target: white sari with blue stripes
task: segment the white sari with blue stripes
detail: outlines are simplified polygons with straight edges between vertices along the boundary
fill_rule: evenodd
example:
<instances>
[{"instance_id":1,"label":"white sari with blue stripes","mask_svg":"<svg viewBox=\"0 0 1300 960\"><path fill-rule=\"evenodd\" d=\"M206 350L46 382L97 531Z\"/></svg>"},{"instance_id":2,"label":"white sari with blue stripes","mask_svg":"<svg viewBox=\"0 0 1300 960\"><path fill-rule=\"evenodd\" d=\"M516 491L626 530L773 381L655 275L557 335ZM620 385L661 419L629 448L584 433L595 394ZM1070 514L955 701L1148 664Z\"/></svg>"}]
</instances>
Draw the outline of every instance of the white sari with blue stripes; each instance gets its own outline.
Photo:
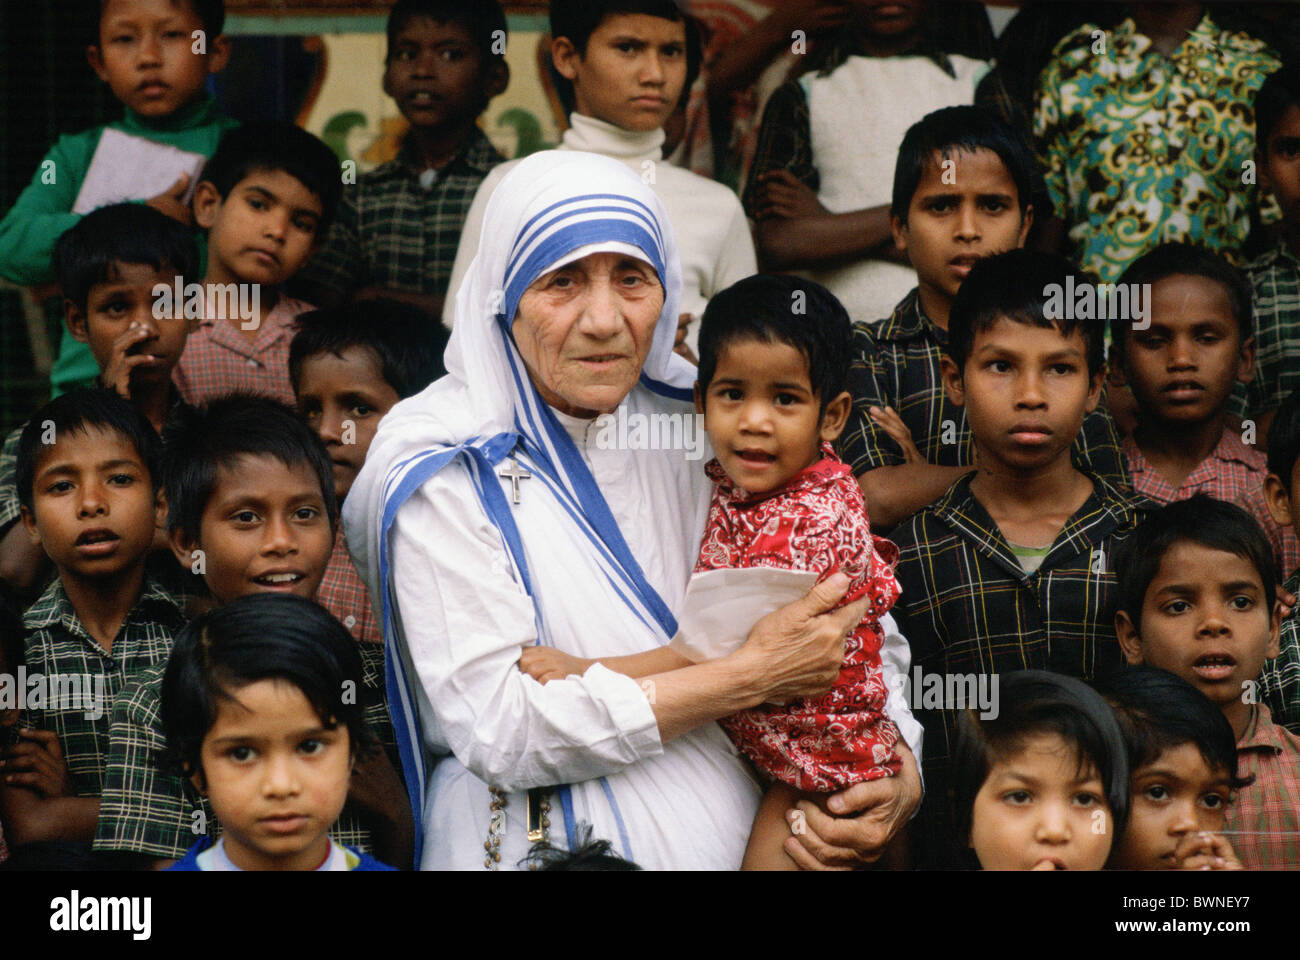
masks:
<instances>
[{"instance_id":1,"label":"white sari with blue stripes","mask_svg":"<svg viewBox=\"0 0 1300 960\"><path fill-rule=\"evenodd\" d=\"M681 276L671 229L655 194L622 164L595 155L547 152L525 159L492 194L478 256L457 296L457 320L447 354L448 377L395 407L383 421L344 508L348 542L385 622L390 702L420 835L422 868L482 868L489 823L489 783L508 794L500 866L510 868L525 854L525 790L537 786L570 785L552 798L551 841L564 847L576 822L585 821L620 854L648 868L735 869L740 863L760 791L752 775L715 723L662 744L646 693L637 682L595 665L584 675L542 685L516 669L521 646L540 641L579 657L627 655L661 646L672 636L706 516L710 491L699 459L687 460L685 450L601 450L596 425L557 415L534 390L507 330L523 291L536 277L566 261L597 251L627 252L653 265L664 283L665 302L640 382L622 402L623 414L689 414L694 368L671 353ZM511 457L529 471L516 506L498 475Z\"/></svg>"}]
</instances>

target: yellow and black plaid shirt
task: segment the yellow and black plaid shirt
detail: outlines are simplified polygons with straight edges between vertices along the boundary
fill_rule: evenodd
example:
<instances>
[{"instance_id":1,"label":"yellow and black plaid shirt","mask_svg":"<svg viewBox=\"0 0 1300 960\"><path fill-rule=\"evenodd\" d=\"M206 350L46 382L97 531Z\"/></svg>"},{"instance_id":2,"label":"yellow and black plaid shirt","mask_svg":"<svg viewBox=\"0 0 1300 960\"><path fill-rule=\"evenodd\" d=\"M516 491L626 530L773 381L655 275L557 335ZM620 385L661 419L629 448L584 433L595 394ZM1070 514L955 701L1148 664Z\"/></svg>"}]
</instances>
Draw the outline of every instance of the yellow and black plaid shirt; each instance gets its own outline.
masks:
<instances>
[{"instance_id":1,"label":"yellow and black plaid shirt","mask_svg":"<svg viewBox=\"0 0 1300 960\"><path fill-rule=\"evenodd\" d=\"M19 720L25 727L56 731L76 796L95 797L101 795L112 705L120 690L154 664L166 664L175 634L185 623L177 600L154 579L147 576L140 597L127 615L108 652L85 630L58 577L24 615L27 704ZM44 703L33 703L35 690L45 689ZM33 686L37 673L42 678Z\"/></svg>"},{"instance_id":2,"label":"yellow and black plaid shirt","mask_svg":"<svg viewBox=\"0 0 1300 960\"><path fill-rule=\"evenodd\" d=\"M916 446L928 463L943 466L973 465L973 443L964 408L953 405L945 393L940 373L940 360L947 347L947 331L937 326L922 312L915 289L898 304L891 316L877 323L856 322L848 386L854 405L839 443L841 455L857 476L876 467L904 464L902 448L870 419L869 407L892 407L907 425ZM1129 480L1117 433L1104 398L1096 410L1086 416L1072 450L1072 461L1081 471L1094 473L1121 490L1129 489Z\"/></svg>"},{"instance_id":3,"label":"yellow and black plaid shirt","mask_svg":"<svg viewBox=\"0 0 1300 960\"><path fill-rule=\"evenodd\" d=\"M1049 670L1088 680L1119 666L1123 662L1113 626L1119 598L1112 564L1113 551L1155 504L1122 492L1094 474L1094 492L1061 529L1038 569L1027 574L994 520L969 490L974 471L957 481L943 496L896 528L891 536L901 551L896 573L904 592L892 612L912 651L911 702L916 718L925 726L924 757L926 800L916 832L922 866L953 866L932 856L955 851L947 833L947 769L960 703L938 705L923 698L931 675L938 675L947 691L953 677L987 676L990 691L998 673L1027 669Z\"/></svg>"}]
</instances>

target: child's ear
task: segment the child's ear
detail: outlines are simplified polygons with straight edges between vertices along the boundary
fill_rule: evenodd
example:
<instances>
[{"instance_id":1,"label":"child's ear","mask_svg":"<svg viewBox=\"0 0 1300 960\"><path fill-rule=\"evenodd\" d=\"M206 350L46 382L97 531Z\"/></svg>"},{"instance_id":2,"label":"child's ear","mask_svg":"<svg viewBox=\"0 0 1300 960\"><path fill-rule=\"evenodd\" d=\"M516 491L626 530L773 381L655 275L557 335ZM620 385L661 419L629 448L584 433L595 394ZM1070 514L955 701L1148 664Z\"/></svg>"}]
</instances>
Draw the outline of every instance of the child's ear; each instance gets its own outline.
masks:
<instances>
[{"instance_id":1,"label":"child's ear","mask_svg":"<svg viewBox=\"0 0 1300 960\"><path fill-rule=\"evenodd\" d=\"M1085 407L1087 415L1093 413L1099 404L1102 390L1106 381L1106 366L1104 362L1095 374L1090 375L1090 387Z\"/></svg>"},{"instance_id":2,"label":"child's ear","mask_svg":"<svg viewBox=\"0 0 1300 960\"><path fill-rule=\"evenodd\" d=\"M490 63L487 68L483 92L485 99L489 101L499 95L505 92L509 84L510 76L509 64L502 58L492 57Z\"/></svg>"},{"instance_id":3,"label":"child's ear","mask_svg":"<svg viewBox=\"0 0 1300 960\"><path fill-rule=\"evenodd\" d=\"M86 55L87 61L93 71L102 82L108 83L108 74L103 64L102 55L98 45L92 44L86 48Z\"/></svg>"},{"instance_id":4,"label":"child's ear","mask_svg":"<svg viewBox=\"0 0 1300 960\"><path fill-rule=\"evenodd\" d=\"M167 530L167 539L176 560L185 570L193 570L197 541L190 538L180 527Z\"/></svg>"},{"instance_id":5,"label":"child's ear","mask_svg":"<svg viewBox=\"0 0 1300 960\"><path fill-rule=\"evenodd\" d=\"M80 308L70 299L64 299L64 310L65 322L69 332L75 340L84 343L88 343L88 332L86 319Z\"/></svg>"},{"instance_id":6,"label":"child's ear","mask_svg":"<svg viewBox=\"0 0 1300 960\"><path fill-rule=\"evenodd\" d=\"M215 185L209 181L203 180L196 185L192 200L192 207L196 224L204 229L210 229L213 225L222 203L222 198Z\"/></svg>"},{"instance_id":7,"label":"child's ear","mask_svg":"<svg viewBox=\"0 0 1300 960\"><path fill-rule=\"evenodd\" d=\"M207 797L207 789L201 766L190 774L189 779L191 783L201 796Z\"/></svg>"},{"instance_id":8,"label":"child's ear","mask_svg":"<svg viewBox=\"0 0 1300 960\"><path fill-rule=\"evenodd\" d=\"M155 503L154 507L155 515L155 525L156 529L165 529L168 510L167 501L164 488L160 486L155 495Z\"/></svg>"},{"instance_id":9,"label":"child's ear","mask_svg":"<svg viewBox=\"0 0 1300 960\"><path fill-rule=\"evenodd\" d=\"M1288 488L1276 474L1269 473L1265 479L1263 488L1266 507L1274 522L1283 527L1293 525L1294 520Z\"/></svg>"},{"instance_id":10,"label":"child's ear","mask_svg":"<svg viewBox=\"0 0 1300 960\"><path fill-rule=\"evenodd\" d=\"M1271 659L1277 657L1280 652L1280 626L1282 618L1282 605L1280 599L1274 599L1270 621L1270 632L1264 657Z\"/></svg>"},{"instance_id":11,"label":"child's ear","mask_svg":"<svg viewBox=\"0 0 1300 960\"><path fill-rule=\"evenodd\" d=\"M940 373L948 399L957 407L964 406L964 383L961 370L957 366L954 360L949 355L945 354L940 357Z\"/></svg>"},{"instance_id":12,"label":"child's ear","mask_svg":"<svg viewBox=\"0 0 1300 960\"><path fill-rule=\"evenodd\" d=\"M1116 613L1115 620L1115 628L1118 642L1127 662L1133 666L1141 666L1144 661L1141 648L1140 636L1137 628L1127 611L1121 610Z\"/></svg>"},{"instance_id":13,"label":"child's ear","mask_svg":"<svg viewBox=\"0 0 1300 960\"><path fill-rule=\"evenodd\" d=\"M697 380L694 385L693 391L695 408L697 413L703 415L705 412L705 408L703 395L699 381Z\"/></svg>"},{"instance_id":14,"label":"child's ear","mask_svg":"<svg viewBox=\"0 0 1300 960\"><path fill-rule=\"evenodd\" d=\"M1264 149L1260 149L1258 142L1253 157L1255 164L1258 184L1261 189L1271 191L1273 186L1268 170L1266 162L1266 155L1267 145L1263 145Z\"/></svg>"},{"instance_id":15,"label":"child's ear","mask_svg":"<svg viewBox=\"0 0 1300 960\"><path fill-rule=\"evenodd\" d=\"M552 60L556 70L560 75L571 82L576 79L578 72L578 65L582 58L577 49L568 37L559 37L553 39L551 43Z\"/></svg>"},{"instance_id":16,"label":"child's ear","mask_svg":"<svg viewBox=\"0 0 1300 960\"><path fill-rule=\"evenodd\" d=\"M1123 350L1120 343L1112 342L1108 348L1108 360L1107 371L1109 382L1113 387L1124 387L1128 385L1127 376L1123 361Z\"/></svg>"},{"instance_id":17,"label":"child's ear","mask_svg":"<svg viewBox=\"0 0 1300 960\"><path fill-rule=\"evenodd\" d=\"M1034 209L1032 204L1027 204L1022 219L1022 224L1018 235L1017 244L1017 248L1023 248L1025 245L1034 221Z\"/></svg>"},{"instance_id":18,"label":"child's ear","mask_svg":"<svg viewBox=\"0 0 1300 960\"><path fill-rule=\"evenodd\" d=\"M819 432L822 441L833 442L838 439L844 428L852 408L852 397L849 392L843 391L828 403L822 417Z\"/></svg>"},{"instance_id":19,"label":"child's ear","mask_svg":"<svg viewBox=\"0 0 1300 960\"><path fill-rule=\"evenodd\" d=\"M228 64L231 51L230 39L223 33L209 40L207 50L208 61L207 68L209 74L216 74L225 69Z\"/></svg>"},{"instance_id":20,"label":"child's ear","mask_svg":"<svg viewBox=\"0 0 1300 960\"><path fill-rule=\"evenodd\" d=\"M25 505L20 507L20 517L29 537L30 543L34 546L43 546L42 540L32 510Z\"/></svg>"},{"instance_id":21,"label":"child's ear","mask_svg":"<svg viewBox=\"0 0 1300 960\"><path fill-rule=\"evenodd\" d=\"M1239 382L1248 384L1253 381L1255 373L1256 345L1255 338L1251 336L1242 341L1239 352L1237 378Z\"/></svg>"},{"instance_id":22,"label":"child's ear","mask_svg":"<svg viewBox=\"0 0 1300 960\"><path fill-rule=\"evenodd\" d=\"M905 224L898 216L891 214L890 219L891 232L896 250L901 253L907 253L907 229Z\"/></svg>"}]
</instances>

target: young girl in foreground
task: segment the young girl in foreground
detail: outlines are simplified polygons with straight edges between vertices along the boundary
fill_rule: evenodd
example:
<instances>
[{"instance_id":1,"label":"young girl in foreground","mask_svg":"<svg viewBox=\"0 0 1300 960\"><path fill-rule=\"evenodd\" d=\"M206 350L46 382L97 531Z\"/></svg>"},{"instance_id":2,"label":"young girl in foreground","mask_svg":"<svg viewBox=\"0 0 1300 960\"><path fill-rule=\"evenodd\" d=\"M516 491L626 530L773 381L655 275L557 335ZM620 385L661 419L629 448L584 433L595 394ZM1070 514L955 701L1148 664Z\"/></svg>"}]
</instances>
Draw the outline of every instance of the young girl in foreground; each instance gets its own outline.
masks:
<instances>
[{"instance_id":1,"label":"young girl in foreground","mask_svg":"<svg viewBox=\"0 0 1300 960\"><path fill-rule=\"evenodd\" d=\"M354 762L377 747L359 704L362 667L355 641L338 621L316 603L293 595L258 594L240 598L193 621L178 637L163 680L160 709L170 757L209 799L223 830L220 839L201 838L172 869L210 871L251 870L392 870L365 854L335 843L327 834L346 801Z\"/></svg>"},{"instance_id":2,"label":"young girl in foreground","mask_svg":"<svg viewBox=\"0 0 1300 960\"><path fill-rule=\"evenodd\" d=\"M1128 815L1129 776L1125 742L1114 713L1101 696L1077 679L1044 671L1028 670L999 675L998 714L989 720L970 710L959 716L952 780L958 836L964 839L981 868L1001 870L1100 870L1105 864L1116 837L1122 833Z\"/></svg>"}]
</instances>

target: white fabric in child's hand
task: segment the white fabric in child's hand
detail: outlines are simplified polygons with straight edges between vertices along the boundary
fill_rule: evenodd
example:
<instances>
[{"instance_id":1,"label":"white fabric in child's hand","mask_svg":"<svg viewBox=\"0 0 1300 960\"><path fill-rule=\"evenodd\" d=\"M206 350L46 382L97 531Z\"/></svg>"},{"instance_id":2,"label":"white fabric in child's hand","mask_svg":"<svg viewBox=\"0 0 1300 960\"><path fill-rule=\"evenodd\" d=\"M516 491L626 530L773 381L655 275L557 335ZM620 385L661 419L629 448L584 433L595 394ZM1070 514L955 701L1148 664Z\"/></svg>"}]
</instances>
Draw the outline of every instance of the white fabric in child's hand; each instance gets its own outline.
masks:
<instances>
[{"instance_id":1,"label":"white fabric in child's hand","mask_svg":"<svg viewBox=\"0 0 1300 960\"><path fill-rule=\"evenodd\" d=\"M190 182L180 202L188 204L199 175L207 160L204 156L108 128L103 131L72 210L75 214L85 214L105 205L125 201L150 199L161 194L173 185L183 173L190 175Z\"/></svg>"},{"instance_id":2,"label":"white fabric in child's hand","mask_svg":"<svg viewBox=\"0 0 1300 960\"><path fill-rule=\"evenodd\" d=\"M818 580L818 573L763 567L711 570L693 574L689 582L678 621L679 629L669 644L670 648L696 662L713 660L731 653L742 645L759 619L805 596Z\"/></svg>"}]
</instances>

